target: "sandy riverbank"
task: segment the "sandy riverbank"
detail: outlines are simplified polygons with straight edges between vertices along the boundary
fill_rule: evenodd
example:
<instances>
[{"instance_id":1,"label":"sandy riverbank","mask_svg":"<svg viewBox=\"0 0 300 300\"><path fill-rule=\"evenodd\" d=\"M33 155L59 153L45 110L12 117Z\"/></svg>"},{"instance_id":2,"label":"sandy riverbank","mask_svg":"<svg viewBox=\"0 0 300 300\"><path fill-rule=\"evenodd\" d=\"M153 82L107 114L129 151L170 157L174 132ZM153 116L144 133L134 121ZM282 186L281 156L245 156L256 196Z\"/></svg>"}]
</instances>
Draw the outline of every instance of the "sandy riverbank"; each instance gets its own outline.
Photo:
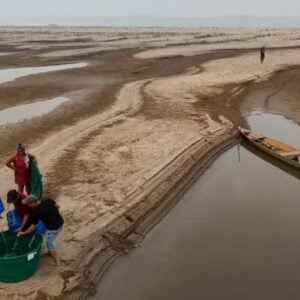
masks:
<instances>
[{"instance_id":1,"label":"sandy riverbank","mask_svg":"<svg viewBox=\"0 0 300 300\"><path fill-rule=\"evenodd\" d=\"M87 62L90 66L80 69L25 77L0 86L0 109L24 103L47 99L56 96L68 96L71 101L47 115L0 129L1 146L0 157L2 162L12 151L19 141L27 143L31 151L39 157L40 166L45 176L46 192L60 203L66 224L60 239L60 253L64 264L59 268L53 267L49 258L42 258L38 273L25 283L10 285L0 284L0 297L15 299L75 299L93 288L93 280L108 261L131 248L171 207L199 173L204 170L215 156L234 141L237 126L242 122L240 107L250 88L256 84L272 82L275 72L288 69L300 64L298 48L285 49L289 46L297 46L298 30L274 31L265 37L275 47L286 47L268 53L266 64L260 65L258 53L246 49L255 47L269 32L254 30L217 30L211 33L207 30L158 30L155 34L144 29L130 32L92 29L94 51L81 51L85 47L91 49L91 40L79 41L73 39L74 29L70 30L66 42L66 32L37 32L34 41L28 39L30 29L15 32L11 44L2 41L4 50L13 54L0 56L1 67L43 65L79 61ZM184 43L193 36L202 34L213 41L211 47L218 51L208 53L205 44L199 55L198 50L184 57L167 54L168 58L141 56L138 49L145 40L154 47L166 39L176 40L176 43ZM0 171L1 191L2 197L12 184L12 174L3 167ZM108 39L118 36L123 38L126 33L127 40L103 42L104 36ZM244 50L228 50L236 47L236 38ZM115 51L105 51L101 47L115 47ZM10 30L0 32L3 37L11 34ZM180 45L188 52L191 45ZM225 35L229 38L221 43L219 39ZM293 40L293 45L285 39Z\"/></svg>"}]
</instances>

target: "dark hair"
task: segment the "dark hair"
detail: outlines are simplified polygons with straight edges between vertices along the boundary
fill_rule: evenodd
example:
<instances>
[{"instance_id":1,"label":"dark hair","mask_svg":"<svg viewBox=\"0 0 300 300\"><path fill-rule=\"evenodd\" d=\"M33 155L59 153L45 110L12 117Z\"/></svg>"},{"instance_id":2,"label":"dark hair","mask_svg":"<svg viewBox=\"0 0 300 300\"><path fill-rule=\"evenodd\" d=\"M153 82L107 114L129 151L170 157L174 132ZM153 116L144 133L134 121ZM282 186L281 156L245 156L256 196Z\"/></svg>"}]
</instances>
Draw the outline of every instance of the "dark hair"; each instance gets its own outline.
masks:
<instances>
[{"instance_id":1,"label":"dark hair","mask_svg":"<svg viewBox=\"0 0 300 300\"><path fill-rule=\"evenodd\" d=\"M17 200L18 196L18 192L15 190L10 190L7 194L7 202L9 203L13 203Z\"/></svg>"},{"instance_id":2,"label":"dark hair","mask_svg":"<svg viewBox=\"0 0 300 300\"><path fill-rule=\"evenodd\" d=\"M25 151L25 146L23 144L19 143L17 149L19 151Z\"/></svg>"}]
</instances>

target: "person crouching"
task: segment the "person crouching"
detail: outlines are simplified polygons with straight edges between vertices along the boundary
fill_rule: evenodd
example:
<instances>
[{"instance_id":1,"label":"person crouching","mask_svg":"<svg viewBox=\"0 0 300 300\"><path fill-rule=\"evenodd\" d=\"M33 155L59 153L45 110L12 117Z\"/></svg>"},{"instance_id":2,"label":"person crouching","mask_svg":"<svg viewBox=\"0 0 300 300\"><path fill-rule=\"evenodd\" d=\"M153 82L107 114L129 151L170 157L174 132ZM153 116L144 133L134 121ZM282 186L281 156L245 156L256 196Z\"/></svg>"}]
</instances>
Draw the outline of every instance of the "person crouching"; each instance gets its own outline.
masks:
<instances>
[{"instance_id":1,"label":"person crouching","mask_svg":"<svg viewBox=\"0 0 300 300\"><path fill-rule=\"evenodd\" d=\"M19 232L23 230L27 226L28 229L28 221L30 212L30 208L26 205L25 206L22 202L26 197L25 195L20 193L15 190L10 190L7 194L7 203L9 204L13 204L16 211L20 216L22 220L22 224L21 224L20 228L17 229L17 232Z\"/></svg>"},{"instance_id":2,"label":"person crouching","mask_svg":"<svg viewBox=\"0 0 300 300\"><path fill-rule=\"evenodd\" d=\"M62 229L64 221L59 211L60 206L52 199L48 198L44 198L40 199L33 195L30 195L24 199L22 203L28 206L32 210L32 214L31 219L32 224L27 230L18 232L18 236L23 236L29 234L35 230L36 226L40 220L44 223L46 230L46 234L45 236L48 253L53 259L56 265L60 265L60 261L57 252L57 241L56 243L57 236Z\"/></svg>"}]
</instances>

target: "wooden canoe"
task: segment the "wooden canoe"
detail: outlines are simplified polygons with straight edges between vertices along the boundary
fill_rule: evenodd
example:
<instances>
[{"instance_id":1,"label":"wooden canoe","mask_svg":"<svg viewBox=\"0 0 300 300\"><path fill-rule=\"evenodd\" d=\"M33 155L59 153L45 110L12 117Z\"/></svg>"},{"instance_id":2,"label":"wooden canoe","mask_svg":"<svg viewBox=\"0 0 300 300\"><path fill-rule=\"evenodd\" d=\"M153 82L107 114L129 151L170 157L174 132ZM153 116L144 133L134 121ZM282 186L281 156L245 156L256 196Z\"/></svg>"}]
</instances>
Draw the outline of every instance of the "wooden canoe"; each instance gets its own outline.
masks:
<instances>
[{"instance_id":1,"label":"wooden canoe","mask_svg":"<svg viewBox=\"0 0 300 300\"><path fill-rule=\"evenodd\" d=\"M300 170L300 149L295 148L281 142L253 132L241 127L238 128L240 132L244 138L257 148L261 150L275 158L291 166Z\"/></svg>"}]
</instances>

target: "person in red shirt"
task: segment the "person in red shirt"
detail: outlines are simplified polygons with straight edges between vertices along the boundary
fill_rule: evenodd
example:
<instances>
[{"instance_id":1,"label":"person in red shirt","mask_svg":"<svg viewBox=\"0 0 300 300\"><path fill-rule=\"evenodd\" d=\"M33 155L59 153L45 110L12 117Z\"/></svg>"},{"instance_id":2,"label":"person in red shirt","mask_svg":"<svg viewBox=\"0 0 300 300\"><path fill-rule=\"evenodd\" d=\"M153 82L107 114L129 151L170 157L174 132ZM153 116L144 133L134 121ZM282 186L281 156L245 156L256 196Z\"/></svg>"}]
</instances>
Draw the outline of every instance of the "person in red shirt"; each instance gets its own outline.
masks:
<instances>
[{"instance_id":1,"label":"person in red shirt","mask_svg":"<svg viewBox=\"0 0 300 300\"><path fill-rule=\"evenodd\" d=\"M30 208L26 205L25 205L21 202L27 197L23 194L19 193L15 190L10 190L7 194L7 203L11 203L14 204L14 207L17 212L21 217L22 219L22 223L20 227L17 231L18 232L22 231L25 227L28 221L30 212Z\"/></svg>"},{"instance_id":2,"label":"person in red shirt","mask_svg":"<svg viewBox=\"0 0 300 300\"><path fill-rule=\"evenodd\" d=\"M24 192L24 187L26 188L26 192L28 196L29 195L31 191L30 190L30 163L35 162L33 163L37 163L36 160L35 156L31 154L26 152L24 145L20 144L19 144L17 149L17 153L10 158L6 163L6 166L14 171L15 178L15 182L18 186L18 190L19 194Z\"/></svg>"}]
</instances>

